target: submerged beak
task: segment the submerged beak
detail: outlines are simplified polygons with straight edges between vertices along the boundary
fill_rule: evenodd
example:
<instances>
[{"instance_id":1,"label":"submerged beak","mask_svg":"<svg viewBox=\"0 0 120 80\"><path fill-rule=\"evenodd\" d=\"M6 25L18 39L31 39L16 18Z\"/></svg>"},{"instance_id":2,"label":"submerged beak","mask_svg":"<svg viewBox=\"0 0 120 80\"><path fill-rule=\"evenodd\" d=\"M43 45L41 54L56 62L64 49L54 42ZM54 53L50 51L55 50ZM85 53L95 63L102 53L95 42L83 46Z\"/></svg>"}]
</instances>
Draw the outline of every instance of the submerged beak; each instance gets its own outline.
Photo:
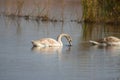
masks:
<instances>
[{"instance_id":1,"label":"submerged beak","mask_svg":"<svg viewBox=\"0 0 120 80\"><path fill-rule=\"evenodd\" d=\"M69 40L69 45L72 46L72 42L70 41Z\"/></svg>"}]
</instances>

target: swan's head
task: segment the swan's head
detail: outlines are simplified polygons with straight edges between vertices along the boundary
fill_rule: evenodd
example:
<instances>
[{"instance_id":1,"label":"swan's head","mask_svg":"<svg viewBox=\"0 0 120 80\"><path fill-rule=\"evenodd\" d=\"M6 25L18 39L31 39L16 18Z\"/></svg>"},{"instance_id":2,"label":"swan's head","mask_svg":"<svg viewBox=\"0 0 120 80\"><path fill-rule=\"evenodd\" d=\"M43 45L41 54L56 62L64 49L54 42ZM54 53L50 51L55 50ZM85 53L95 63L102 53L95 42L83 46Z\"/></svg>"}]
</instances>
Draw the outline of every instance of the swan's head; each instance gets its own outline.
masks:
<instances>
[{"instance_id":1,"label":"swan's head","mask_svg":"<svg viewBox=\"0 0 120 80\"><path fill-rule=\"evenodd\" d=\"M68 35L66 36L68 43L69 41L69 45L72 46L72 39L70 35Z\"/></svg>"},{"instance_id":2,"label":"swan's head","mask_svg":"<svg viewBox=\"0 0 120 80\"><path fill-rule=\"evenodd\" d=\"M68 34L63 33L61 34L57 37L58 41L61 41L61 38L64 37L66 38L69 43L69 46L72 46L72 39L70 35Z\"/></svg>"}]
</instances>

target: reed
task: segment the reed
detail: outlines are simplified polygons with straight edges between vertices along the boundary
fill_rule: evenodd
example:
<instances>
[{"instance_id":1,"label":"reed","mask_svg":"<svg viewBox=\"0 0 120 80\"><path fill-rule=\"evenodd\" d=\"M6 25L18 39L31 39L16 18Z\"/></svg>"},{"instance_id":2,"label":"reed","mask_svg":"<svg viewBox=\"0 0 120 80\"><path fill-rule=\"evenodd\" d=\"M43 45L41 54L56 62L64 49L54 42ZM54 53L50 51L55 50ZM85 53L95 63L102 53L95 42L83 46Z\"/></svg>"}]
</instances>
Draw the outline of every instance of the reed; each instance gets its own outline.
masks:
<instances>
[{"instance_id":1,"label":"reed","mask_svg":"<svg viewBox=\"0 0 120 80\"><path fill-rule=\"evenodd\" d=\"M61 9L62 7L61 15L61 19L62 17L61 21L64 21L64 13L65 5L64 0L62 0L62 4Z\"/></svg>"},{"instance_id":2,"label":"reed","mask_svg":"<svg viewBox=\"0 0 120 80\"><path fill-rule=\"evenodd\" d=\"M42 15L42 12L43 14L46 8L45 6L43 7L39 4L42 2L34 2L34 5L36 9L35 11L38 13L35 15L40 16Z\"/></svg>"},{"instance_id":3,"label":"reed","mask_svg":"<svg viewBox=\"0 0 120 80\"><path fill-rule=\"evenodd\" d=\"M17 6L16 10L15 15L19 16L23 16L20 14L22 13L22 9L24 4L24 1L22 0L17 0L16 3L16 8Z\"/></svg>"},{"instance_id":4,"label":"reed","mask_svg":"<svg viewBox=\"0 0 120 80\"><path fill-rule=\"evenodd\" d=\"M86 24L82 24L82 28L83 34L82 32L82 37L84 41L95 40L109 36L112 36L110 35L115 36L119 36L120 38L120 25L110 24L101 24L95 23L97 24L93 23L84 23Z\"/></svg>"},{"instance_id":5,"label":"reed","mask_svg":"<svg viewBox=\"0 0 120 80\"><path fill-rule=\"evenodd\" d=\"M120 4L119 6L120 2L119 0L82 0L83 10L83 14L82 21L87 22L95 22L110 23L119 23L120 21Z\"/></svg>"},{"instance_id":6,"label":"reed","mask_svg":"<svg viewBox=\"0 0 120 80\"><path fill-rule=\"evenodd\" d=\"M56 17L54 16L50 16L51 4L53 4L53 2L49 0L44 1L40 1L38 0L33 2L32 6L34 7L31 9L31 12L26 14L24 10L26 10L23 8L27 6L24 5L26 5L26 1L22 0L15 0L14 5L11 6L11 4L13 2L9 1L12 2L9 4L10 3L6 1L6 4L7 6L5 10L7 10L6 13L5 17L6 16L12 18L20 18L18 17L23 18L26 20L30 20L43 21L58 22L64 22L65 19L64 12L66 6L64 5L66 4L65 1L66 0L59 1L61 6L61 10L60 15L56 15L58 16ZM58 19L56 18L59 16L61 17ZM11 8L9 6L10 4ZM11 10L12 9L14 10Z\"/></svg>"}]
</instances>

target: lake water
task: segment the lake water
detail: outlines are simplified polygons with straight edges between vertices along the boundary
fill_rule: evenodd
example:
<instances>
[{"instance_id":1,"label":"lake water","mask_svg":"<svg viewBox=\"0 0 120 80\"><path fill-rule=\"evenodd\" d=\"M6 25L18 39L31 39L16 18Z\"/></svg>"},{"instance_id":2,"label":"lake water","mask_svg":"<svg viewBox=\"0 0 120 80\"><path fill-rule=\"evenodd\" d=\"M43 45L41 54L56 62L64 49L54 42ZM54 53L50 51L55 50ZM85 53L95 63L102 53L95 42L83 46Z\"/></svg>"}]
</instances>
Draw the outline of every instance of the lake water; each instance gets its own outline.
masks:
<instances>
[{"instance_id":1,"label":"lake water","mask_svg":"<svg viewBox=\"0 0 120 80\"><path fill-rule=\"evenodd\" d=\"M120 47L103 47L93 46L89 45L88 40L93 40L101 38L112 35L120 38L120 25L115 25L95 24L85 24L73 22L68 21L71 20L67 18L65 22L40 22L42 21L37 22L33 20L26 20L23 18L16 18L12 19L1 15L0 18L0 80L120 80ZM61 33L66 33L70 34L73 39L73 43L72 41L73 46L69 47L67 41L63 38L62 40L64 45L63 47L49 48L32 48L31 40L34 40L46 37L57 38L57 36ZM71 15L65 14L68 15L67 17Z\"/></svg>"}]
</instances>

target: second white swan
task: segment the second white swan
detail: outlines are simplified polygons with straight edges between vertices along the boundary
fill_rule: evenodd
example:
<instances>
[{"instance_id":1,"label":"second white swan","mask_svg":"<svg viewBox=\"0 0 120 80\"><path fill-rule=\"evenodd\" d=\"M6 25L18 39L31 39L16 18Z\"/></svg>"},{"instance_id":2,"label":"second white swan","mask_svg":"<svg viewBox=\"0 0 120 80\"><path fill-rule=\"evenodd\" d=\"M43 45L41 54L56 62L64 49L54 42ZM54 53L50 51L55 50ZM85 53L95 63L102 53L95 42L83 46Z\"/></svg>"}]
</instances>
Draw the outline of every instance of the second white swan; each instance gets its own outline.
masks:
<instances>
[{"instance_id":1,"label":"second white swan","mask_svg":"<svg viewBox=\"0 0 120 80\"><path fill-rule=\"evenodd\" d=\"M95 41L90 40L89 42L94 45L109 46L120 46L120 39L116 37L112 36L108 36L110 37L106 37L102 39Z\"/></svg>"}]
</instances>

